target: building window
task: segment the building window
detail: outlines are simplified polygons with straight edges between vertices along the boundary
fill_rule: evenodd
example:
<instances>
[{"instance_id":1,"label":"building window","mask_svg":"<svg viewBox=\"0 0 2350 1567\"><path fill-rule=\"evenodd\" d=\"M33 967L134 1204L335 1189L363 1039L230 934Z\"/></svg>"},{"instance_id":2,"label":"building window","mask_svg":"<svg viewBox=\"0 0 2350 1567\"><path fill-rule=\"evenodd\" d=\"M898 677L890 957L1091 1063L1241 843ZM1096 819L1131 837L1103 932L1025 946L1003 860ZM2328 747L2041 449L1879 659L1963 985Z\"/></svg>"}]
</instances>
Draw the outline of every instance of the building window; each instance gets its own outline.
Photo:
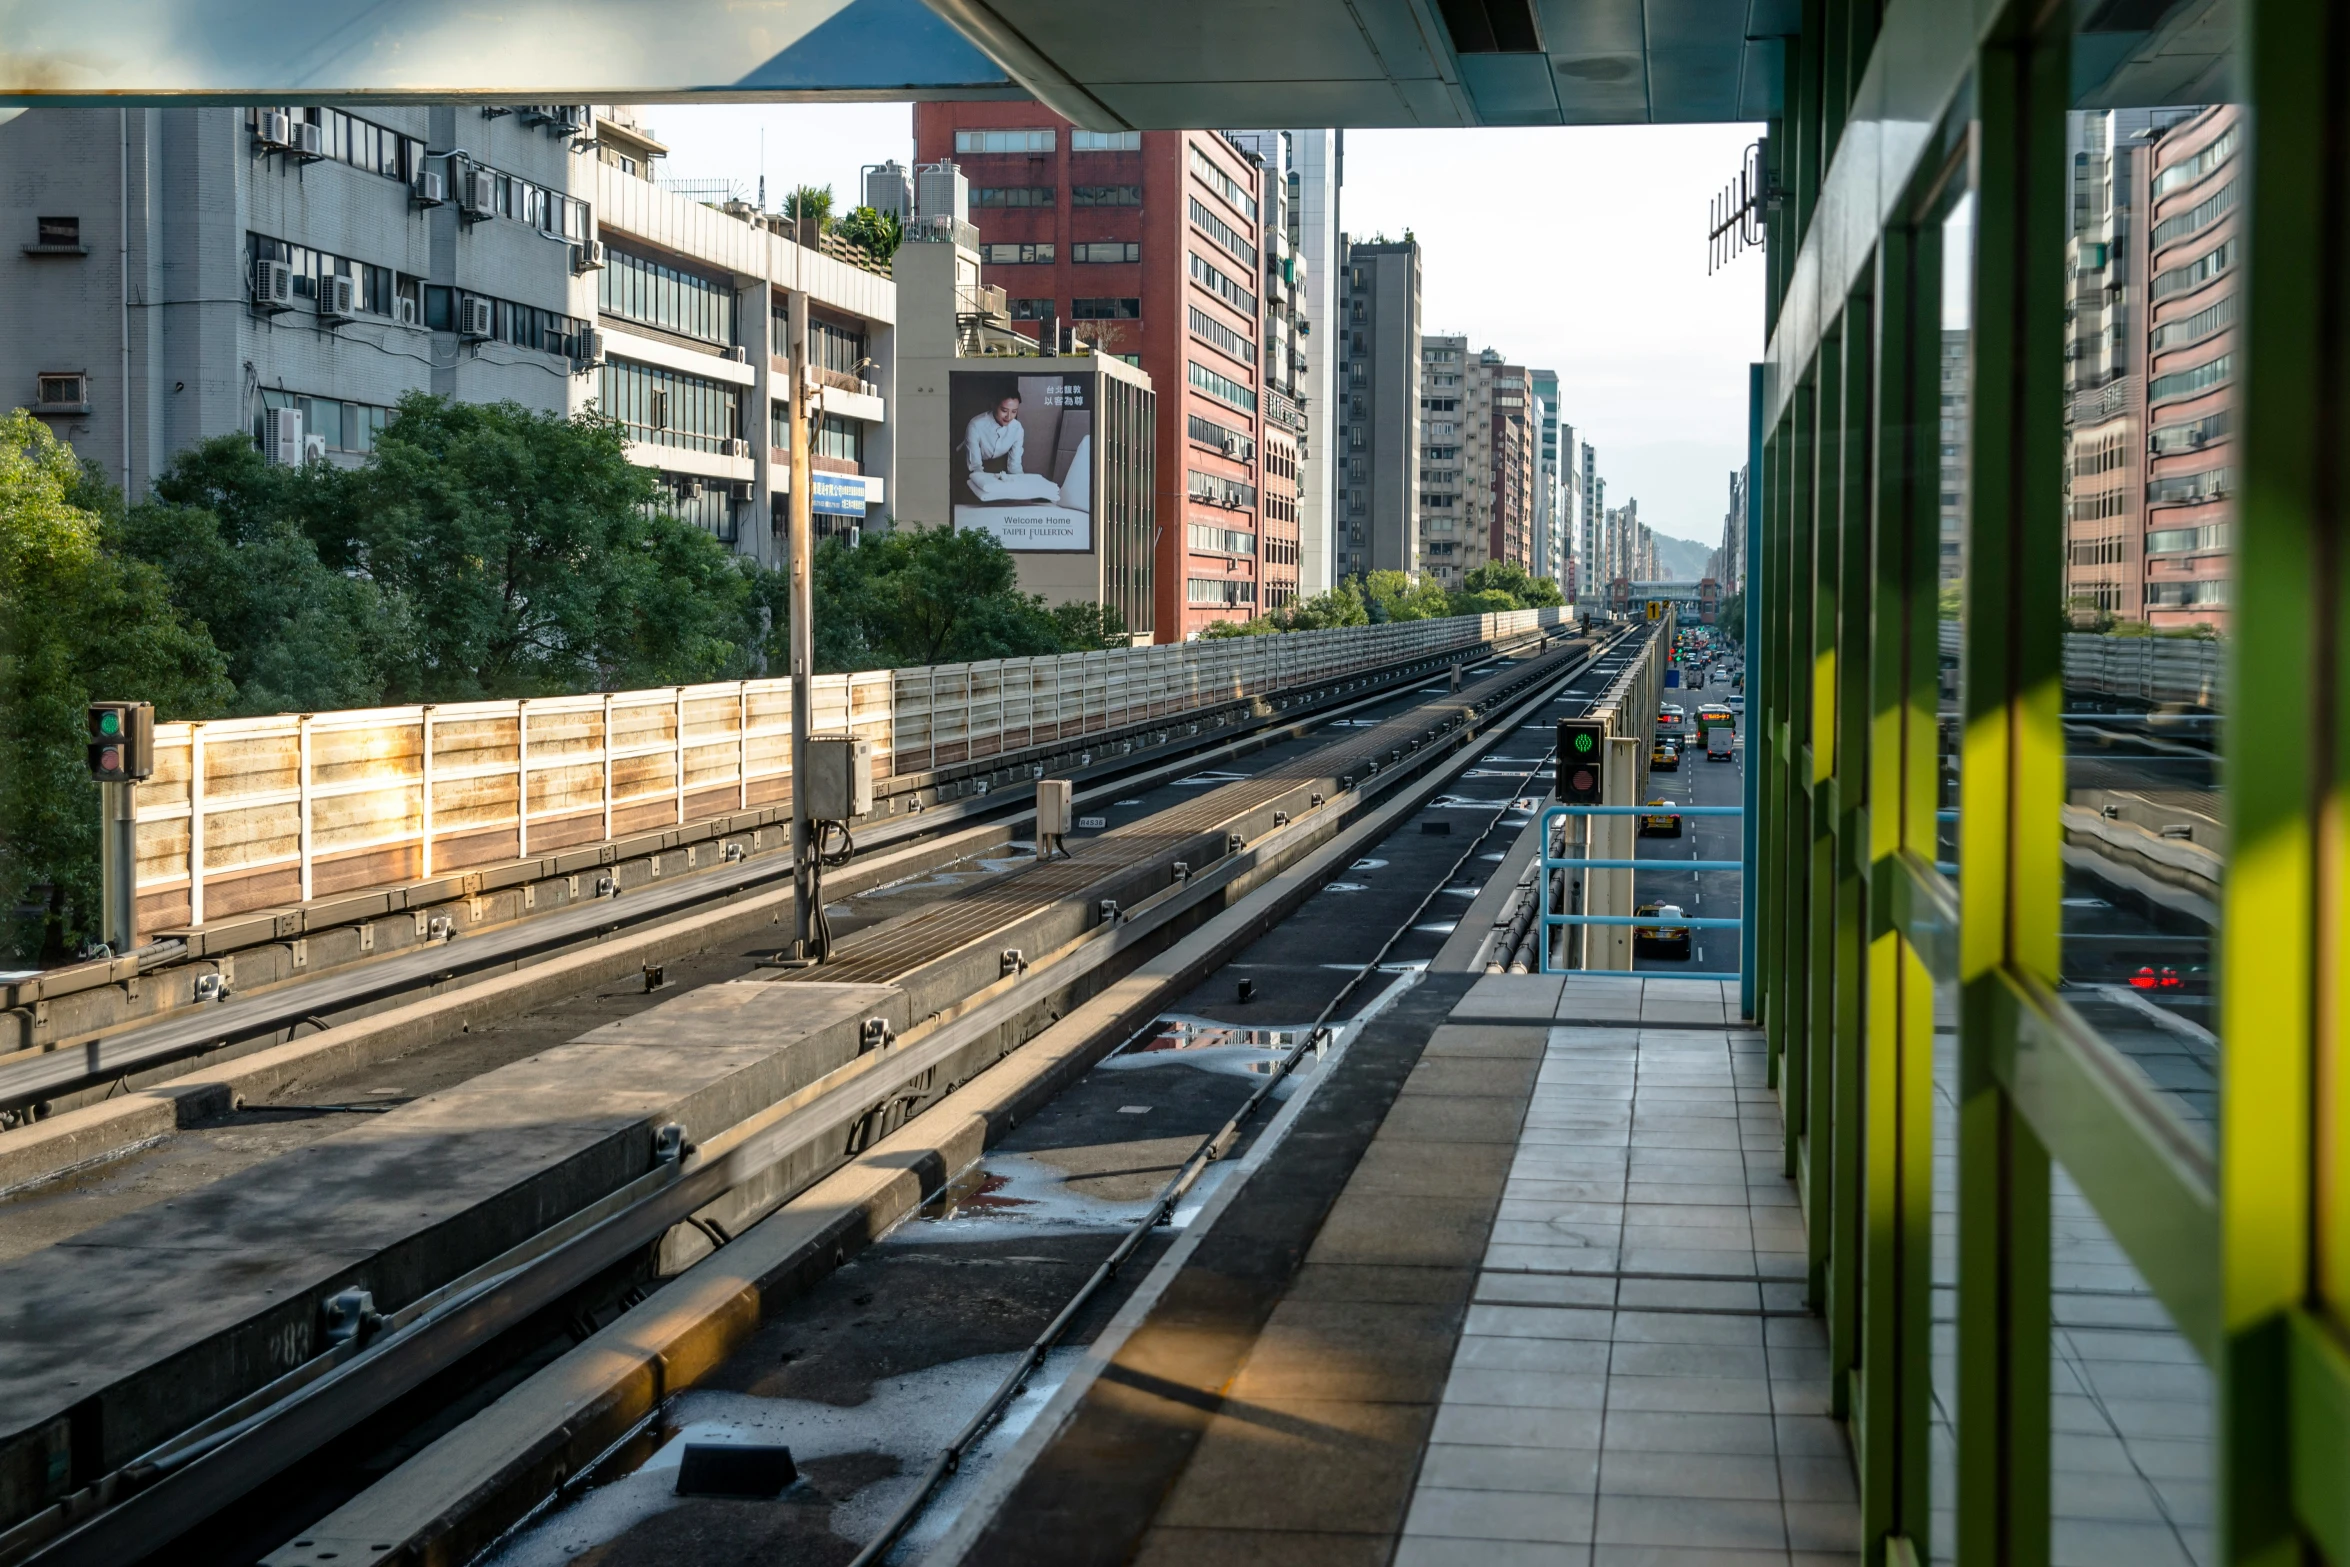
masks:
<instances>
[{"instance_id":1,"label":"building window","mask_svg":"<svg viewBox=\"0 0 2350 1567\"><path fill-rule=\"evenodd\" d=\"M1072 187L1072 206L1086 206L1137 207L1141 205L1141 186L1129 185L1076 185Z\"/></svg>"},{"instance_id":2,"label":"building window","mask_svg":"<svg viewBox=\"0 0 2350 1567\"><path fill-rule=\"evenodd\" d=\"M1189 603L1202 606L1227 607L1253 606L1255 602L1255 583L1243 578L1190 578L1187 583Z\"/></svg>"},{"instance_id":3,"label":"building window","mask_svg":"<svg viewBox=\"0 0 2350 1567\"><path fill-rule=\"evenodd\" d=\"M1248 267L1253 275L1257 260L1257 251L1251 243L1213 213L1195 197L1189 201L1189 212L1192 223Z\"/></svg>"},{"instance_id":4,"label":"building window","mask_svg":"<svg viewBox=\"0 0 2350 1567\"><path fill-rule=\"evenodd\" d=\"M1254 197L1199 148L1195 145L1189 150L1192 174L1252 223L1258 219L1258 208ZM1356 282L1360 285L1360 273L1358 268Z\"/></svg>"},{"instance_id":5,"label":"building window","mask_svg":"<svg viewBox=\"0 0 2350 1567\"><path fill-rule=\"evenodd\" d=\"M1189 311L1189 326L1193 335L1231 357L1246 364L1254 364L1254 345L1239 333L1194 306Z\"/></svg>"},{"instance_id":6,"label":"building window","mask_svg":"<svg viewBox=\"0 0 2350 1567\"><path fill-rule=\"evenodd\" d=\"M1009 316L1015 320L1048 320L1056 318L1055 300L1051 297L1013 299L1009 301Z\"/></svg>"},{"instance_id":7,"label":"building window","mask_svg":"<svg viewBox=\"0 0 2350 1567\"><path fill-rule=\"evenodd\" d=\"M300 412L305 439L316 439L329 450L364 454L374 450L381 433L394 416L394 410L380 406L286 392L272 388L258 391L252 422L255 441L267 449L269 412L291 408Z\"/></svg>"},{"instance_id":8,"label":"building window","mask_svg":"<svg viewBox=\"0 0 2350 1567\"><path fill-rule=\"evenodd\" d=\"M1141 145L1141 133L1137 131L1106 133L1072 129L1069 149L1074 152L1093 151L1138 151Z\"/></svg>"},{"instance_id":9,"label":"building window","mask_svg":"<svg viewBox=\"0 0 2350 1567\"><path fill-rule=\"evenodd\" d=\"M860 329L811 316L808 325L809 359L813 366L861 378L862 373L858 368L866 353L866 338Z\"/></svg>"},{"instance_id":10,"label":"building window","mask_svg":"<svg viewBox=\"0 0 2350 1567\"><path fill-rule=\"evenodd\" d=\"M1050 208L1056 204L1056 188L1052 186L1004 186L1000 187L975 187L971 192L972 205L980 207L1009 208Z\"/></svg>"},{"instance_id":11,"label":"building window","mask_svg":"<svg viewBox=\"0 0 2350 1567\"><path fill-rule=\"evenodd\" d=\"M1236 461L1247 462L1255 460L1256 444L1253 438L1244 432L1231 429L1196 413L1188 416L1188 433L1191 440L1207 446Z\"/></svg>"},{"instance_id":12,"label":"building window","mask_svg":"<svg viewBox=\"0 0 2350 1567\"><path fill-rule=\"evenodd\" d=\"M78 216L43 216L37 218L37 245L42 248L79 248L81 244Z\"/></svg>"},{"instance_id":13,"label":"building window","mask_svg":"<svg viewBox=\"0 0 2350 1567\"><path fill-rule=\"evenodd\" d=\"M1073 247L1073 261L1082 264L1117 263L1139 262L1139 242L1098 241L1077 243Z\"/></svg>"},{"instance_id":14,"label":"building window","mask_svg":"<svg viewBox=\"0 0 2350 1567\"><path fill-rule=\"evenodd\" d=\"M1221 271L1215 265L1198 255L1187 253L1190 275L1193 281L1208 289L1241 313L1254 319L1257 313L1257 299L1255 294ZM1358 366L1357 379L1361 375Z\"/></svg>"},{"instance_id":15,"label":"building window","mask_svg":"<svg viewBox=\"0 0 2350 1567\"><path fill-rule=\"evenodd\" d=\"M607 247L606 266L598 273L598 305L602 312L717 344L731 345L735 337L735 295L731 286L613 247Z\"/></svg>"},{"instance_id":16,"label":"building window","mask_svg":"<svg viewBox=\"0 0 2350 1567\"><path fill-rule=\"evenodd\" d=\"M285 112L292 120L320 126L320 150L327 158L407 184L414 184L426 157L426 144L338 109L290 107L281 109L256 107L247 109L246 123L248 130L258 130L262 113Z\"/></svg>"},{"instance_id":17,"label":"building window","mask_svg":"<svg viewBox=\"0 0 2350 1567\"><path fill-rule=\"evenodd\" d=\"M980 246L980 255L984 263L995 265L1050 263L1055 260L1055 246L1052 242L1036 243L988 243Z\"/></svg>"},{"instance_id":18,"label":"building window","mask_svg":"<svg viewBox=\"0 0 2350 1567\"><path fill-rule=\"evenodd\" d=\"M1255 555L1257 543L1256 535L1246 531L1220 528L1212 525L1193 523L1187 525L1189 547L1196 551L1240 556Z\"/></svg>"},{"instance_id":19,"label":"building window","mask_svg":"<svg viewBox=\"0 0 2350 1567\"><path fill-rule=\"evenodd\" d=\"M1123 297L1079 297L1072 300L1072 318L1080 320L1138 320L1141 314L1139 298Z\"/></svg>"},{"instance_id":20,"label":"building window","mask_svg":"<svg viewBox=\"0 0 2350 1567\"><path fill-rule=\"evenodd\" d=\"M87 375L82 373L43 373L37 376L36 397L37 405L44 409L78 408L86 410L89 400L89 384Z\"/></svg>"},{"instance_id":21,"label":"building window","mask_svg":"<svg viewBox=\"0 0 2350 1567\"><path fill-rule=\"evenodd\" d=\"M1193 388L1247 412L1254 413L1256 408L1256 394L1249 388L1222 375L1195 361L1187 363L1188 377Z\"/></svg>"},{"instance_id":22,"label":"building window","mask_svg":"<svg viewBox=\"0 0 2350 1567\"><path fill-rule=\"evenodd\" d=\"M865 432L863 422L834 414L825 414L815 433L816 452L820 456L862 464Z\"/></svg>"},{"instance_id":23,"label":"building window","mask_svg":"<svg viewBox=\"0 0 2350 1567\"><path fill-rule=\"evenodd\" d=\"M2208 363L2180 372L2154 377L2148 384L2148 399L2150 403L2195 395L2227 381L2232 374L2232 355L2222 355Z\"/></svg>"},{"instance_id":24,"label":"building window","mask_svg":"<svg viewBox=\"0 0 2350 1567\"><path fill-rule=\"evenodd\" d=\"M1051 153L1055 147L1055 131L1049 127L993 130L958 130L955 137L955 150L959 153Z\"/></svg>"},{"instance_id":25,"label":"building window","mask_svg":"<svg viewBox=\"0 0 2350 1567\"><path fill-rule=\"evenodd\" d=\"M631 440L710 453L725 453L737 435L739 426L739 393L735 386L656 367L609 359L601 368L600 411L619 422Z\"/></svg>"},{"instance_id":26,"label":"building window","mask_svg":"<svg viewBox=\"0 0 2350 1567\"><path fill-rule=\"evenodd\" d=\"M1187 492L1193 500L1228 510L1249 510L1255 507L1257 500L1257 487L1245 482L1195 470L1187 470Z\"/></svg>"}]
</instances>

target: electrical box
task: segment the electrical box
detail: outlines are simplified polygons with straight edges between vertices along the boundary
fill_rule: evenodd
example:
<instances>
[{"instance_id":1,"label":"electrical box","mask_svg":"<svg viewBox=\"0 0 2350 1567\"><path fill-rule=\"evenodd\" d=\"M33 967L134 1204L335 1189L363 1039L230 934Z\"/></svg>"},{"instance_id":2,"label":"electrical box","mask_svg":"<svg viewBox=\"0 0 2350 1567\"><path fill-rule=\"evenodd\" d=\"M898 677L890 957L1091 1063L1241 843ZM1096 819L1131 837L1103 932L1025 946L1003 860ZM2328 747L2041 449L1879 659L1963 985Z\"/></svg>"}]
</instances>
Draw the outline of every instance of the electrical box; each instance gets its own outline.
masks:
<instances>
[{"instance_id":1,"label":"electrical box","mask_svg":"<svg viewBox=\"0 0 2350 1567\"><path fill-rule=\"evenodd\" d=\"M847 821L869 814L873 806L873 741L850 735L817 735L809 738L807 756L806 798L809 817L823 821Z\"/></svg>"},{"instance_id":2,"label":"electrical box","mask_svg":"<svg viewBox=\"0 0 2350 1567\"><path fill-rule=\"evenodd\" d=\"M1065 837L1073 828L1073 782L1066 779L1040 779L1036 785L1036 834L1040 839Z\"/></svg>"}]
</instances>

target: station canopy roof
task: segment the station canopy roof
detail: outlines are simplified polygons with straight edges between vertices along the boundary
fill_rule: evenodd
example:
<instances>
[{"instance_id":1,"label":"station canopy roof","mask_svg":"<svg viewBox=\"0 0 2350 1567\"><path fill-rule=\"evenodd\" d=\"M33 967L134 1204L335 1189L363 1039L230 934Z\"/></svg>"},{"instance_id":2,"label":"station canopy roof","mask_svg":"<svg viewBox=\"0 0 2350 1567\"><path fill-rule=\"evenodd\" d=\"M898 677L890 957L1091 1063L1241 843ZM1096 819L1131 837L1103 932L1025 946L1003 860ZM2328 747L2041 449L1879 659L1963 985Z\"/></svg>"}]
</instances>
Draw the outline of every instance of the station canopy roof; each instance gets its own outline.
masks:
<instances>
[{"instance_id":1,"label":"station canopy roof","mask_svg":"<svg viewBox=\"0 0 2350 1567\"><path fill-rule=\"evenodd\" d=\"M527 0L524 0L82 0L72 5L10 4L7 47L0 51L0 104L70 101L355 102L361 101L618 102L1037 97L1085 127L1104 130L1223 125L1456 126L1758 121L1775 114L1780 49L1799 23L1798 0Z\"/></svg>"}]
</instances>

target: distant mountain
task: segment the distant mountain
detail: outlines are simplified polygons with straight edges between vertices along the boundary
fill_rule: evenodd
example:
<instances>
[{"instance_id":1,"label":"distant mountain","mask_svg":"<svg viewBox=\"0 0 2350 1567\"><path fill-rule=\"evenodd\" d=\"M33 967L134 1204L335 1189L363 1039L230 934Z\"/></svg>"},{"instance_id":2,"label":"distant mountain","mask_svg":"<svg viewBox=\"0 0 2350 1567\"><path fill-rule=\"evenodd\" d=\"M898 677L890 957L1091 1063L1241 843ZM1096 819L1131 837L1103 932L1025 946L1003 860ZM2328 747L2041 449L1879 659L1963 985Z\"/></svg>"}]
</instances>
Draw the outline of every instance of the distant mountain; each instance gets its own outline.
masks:
<instances>
[{"instance_id":1,"label":"distant mountain","mask_svg":"<svg viewBox=\"0 0 2350 1567\"><path fill-rule=\"evenodd\" d=\"M1663 581L1694 581L1702 576L1707 563L1716 545L1684 539L1657 532L1653 534Z\"/></svg>"}]
</instances>

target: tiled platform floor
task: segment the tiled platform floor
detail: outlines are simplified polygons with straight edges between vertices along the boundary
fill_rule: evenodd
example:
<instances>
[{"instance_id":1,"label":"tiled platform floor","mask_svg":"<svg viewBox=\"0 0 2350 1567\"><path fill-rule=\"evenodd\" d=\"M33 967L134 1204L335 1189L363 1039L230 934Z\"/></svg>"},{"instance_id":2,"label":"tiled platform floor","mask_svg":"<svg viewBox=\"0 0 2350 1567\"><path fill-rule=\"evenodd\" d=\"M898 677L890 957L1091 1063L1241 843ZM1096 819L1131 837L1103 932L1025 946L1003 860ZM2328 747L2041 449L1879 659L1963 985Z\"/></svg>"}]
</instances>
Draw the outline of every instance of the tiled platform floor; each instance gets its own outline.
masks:
<instances>
[{"instance_id":1,"label":"tiled platform floor","mask_svg":"<svg viewBox=\"0 0 2350 1567\"><path fill-rule=\"evenodd\" d=\"M1824 1336L1802 1303L1803 1235L1793 1187L1780 1173L1781 1128L1758 1034L1725 1026L1732 998L1710 982L1497 977L1479 983L1453 1014L1456 1025L1550 1023L1547 1046L1394 1560L1397 1567L1615 1567L1827 1564L1857 1560L1858 1518L1850 1454L1841 1428L1827 1417Z\"/></svg>"}]
</instances>

